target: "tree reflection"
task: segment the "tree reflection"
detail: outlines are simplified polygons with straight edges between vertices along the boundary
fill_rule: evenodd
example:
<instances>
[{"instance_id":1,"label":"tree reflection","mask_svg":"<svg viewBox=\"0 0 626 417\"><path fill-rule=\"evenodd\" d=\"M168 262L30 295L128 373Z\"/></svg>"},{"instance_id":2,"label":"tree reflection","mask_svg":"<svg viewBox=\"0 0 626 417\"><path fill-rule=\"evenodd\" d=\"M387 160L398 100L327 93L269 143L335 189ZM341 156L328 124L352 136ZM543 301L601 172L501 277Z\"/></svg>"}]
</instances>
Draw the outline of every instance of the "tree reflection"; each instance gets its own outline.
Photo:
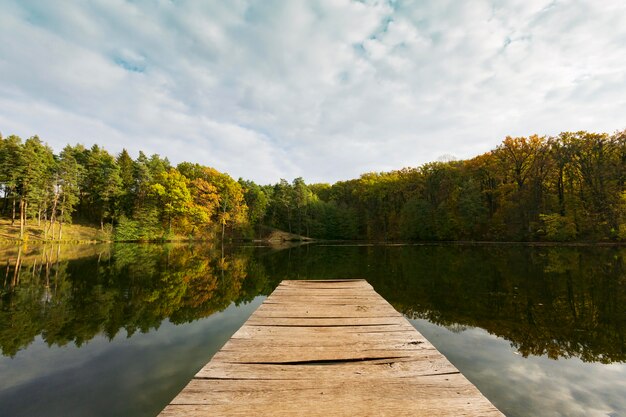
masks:
<instances>
[{"instance_id":1,"label":"tree reflection","mask_svg":"<svg viewBox=\"0 0 626 417\"><path fill-rule=\"evenodd\" d=\"M272 290L261 283L246 286L245 282L249 277L248 270L256 270L250 261L250 254L243 250L223 253L211 245L141 245L133 244L108 247L85 258L70 260L63 257L63 246L45 247L24 261L21 249L7 265L7 279L2 289L0 305L0 347L4 355L13 356L40 335L48 345L64 345L71 342L79 346L101 333L112 339L123 329L129 337L137 331L145 332L158 327L165 318L177 324L208 316L227 307L233 302L237 303L250 301L260 293L266 293Z\"/></svg>"},{"instance_id":2,"label":"tree reflection","mask_svg":"<svg viewBox=\"0 0 626 417\"><path fill-rule=\"evenodd\" d=\"M552 358L577 356L584 361L614 362L626 360L626 272L624 266L626 249L619 247L531 247L519 245L420 245L414 246L369 246L300 248L277 254L266 262L268 276L305 277L313 279L334 278L367 278L377 291L400 311L413 318L424 318L457 332L468 326L479 327L508 340L523 355L546 355Z\"/></svg>"},{"instance_id":3,"label":"tree reflection","mask_svg":"<svg viewBox=\"0 0 626 417\"><path fill-rule=\"evenodd\" d=\"M49 246L34 253L15 248L1 260L3 276L0 303L0 347L4 355L13 356L40 335L48 345L82 344L101 333L112 339L122 330L128 335L157 328L166 318L174 323L183 323L206 317L235 303L249 302L259 294L269 294L281 279L367 278L382 296L409 317L426 319L459 333L470 327L479 327L508 340L523 355L546 355L552 358L577 356L584 361L614 362L626 360L626 249L613 247L559 247L426 245L422 246L308 246L280 250L245 248L222 248L210 245L152 245L128 244L111 246Z\"/></svg>"}]
</instances>

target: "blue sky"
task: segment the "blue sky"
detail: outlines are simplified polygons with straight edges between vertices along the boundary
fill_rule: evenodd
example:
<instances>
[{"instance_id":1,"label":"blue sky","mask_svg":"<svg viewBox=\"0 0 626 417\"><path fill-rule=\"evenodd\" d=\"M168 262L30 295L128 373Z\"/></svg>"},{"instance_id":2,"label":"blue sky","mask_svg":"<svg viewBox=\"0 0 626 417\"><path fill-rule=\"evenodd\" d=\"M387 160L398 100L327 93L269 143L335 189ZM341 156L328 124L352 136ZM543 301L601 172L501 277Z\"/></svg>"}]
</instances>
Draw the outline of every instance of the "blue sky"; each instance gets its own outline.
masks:
<instances>
[{"instance_id":1,"label":"blue sky","mask_svg":"<svg viewBox=\"0 0 626 417\"><path fill-rule=\"evenodd\" d=\"M112 0L76 1L0 0L0 131L4 135L39 136L57 151L67 143L101 144L115 154L125 147L136 157L138 149L168 157L173 162L190 161L212 166L233 176L268 183L301 176L308 182L330 182L357 177L362 173L416 166L445 157L467 158L492 149L507 135L554 134L567 130L587 130L611 133L626 128L626 5L623 0L498 0L486 1L412 0L383 1L309 0L258 1Z\"/></svg>"}]
</instances>

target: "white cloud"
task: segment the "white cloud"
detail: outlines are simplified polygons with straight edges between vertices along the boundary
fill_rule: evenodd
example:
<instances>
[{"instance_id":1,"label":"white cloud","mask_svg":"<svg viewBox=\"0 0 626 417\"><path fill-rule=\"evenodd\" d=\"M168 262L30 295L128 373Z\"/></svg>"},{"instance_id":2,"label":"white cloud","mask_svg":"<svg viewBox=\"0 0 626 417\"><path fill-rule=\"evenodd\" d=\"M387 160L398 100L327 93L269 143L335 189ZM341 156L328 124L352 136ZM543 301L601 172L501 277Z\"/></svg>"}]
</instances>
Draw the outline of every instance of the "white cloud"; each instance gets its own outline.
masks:
<instances>
[{"instance_id":1,"label":"white cloud","mask_svg":"<svg viewBox=\"0 0 626 417\"><path fill-rule=\"evenodd\" d=\"M471 328L459 333L453 332L424 320L412 320L413 325L442 353L495 405L508 415L583 416L622 416L626 403L621 382L626 376L626 365L622 363L605 364L590 362L586 363L575 357L554 360L544 356L530 356L526 358L516 353L509 341L495 336L480 328Z\"/></svg>"},{"instance_id":2,"label":"white cloud","mask_svg":"<svg viewBox=\"0 0 626 417\"><path fill-rule=\"evenodd\" d=\"M160 153L175 162L186 160L214 166L231 174L266 182L301 176L310 181L347 179L368 171L399 168L435 160L444 153L467 158L496 146L505 135L555 134L563 130L615 131L626 127L623 117L626 106L626 29L621 23L626 17L626 5L620 1L589 1L509 0L466 2L400 0L392 3L324 0L310 1L156 2L99 1L60 8L51 3L14 0L0 6L0 37L10 41L0 43L0 129L4 134L39 135L57 149L71 139L104 144L110 151L119 152L124 147Z\"/></svg>"}]
</instances>

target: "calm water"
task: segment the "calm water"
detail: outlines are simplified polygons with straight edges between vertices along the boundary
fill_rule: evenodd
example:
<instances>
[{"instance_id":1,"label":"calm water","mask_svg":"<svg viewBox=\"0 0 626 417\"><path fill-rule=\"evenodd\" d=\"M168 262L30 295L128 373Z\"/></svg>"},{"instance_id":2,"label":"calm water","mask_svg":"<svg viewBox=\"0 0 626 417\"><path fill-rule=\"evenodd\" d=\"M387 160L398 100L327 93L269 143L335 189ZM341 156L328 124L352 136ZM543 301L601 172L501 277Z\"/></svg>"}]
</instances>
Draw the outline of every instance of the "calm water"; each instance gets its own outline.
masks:
<instances>
[{"instance_id":1,"label":"calm water","mask_svg":"<svg viewBox=\"0 0 626 417\"><path fill-rule=\"evenodd\" d=\"M532 247L513 245L461 246L457 245L361 246L310 245L281 250L253 246L221 249L205 245L123 245L60 246L23 250L9 248L0 253L0 416L155 416L229 338L282 279L366 278L374 288L400 311L496 405L508 416L626 416L626 249L610 247Z\"/></svg>"}]
</instances>

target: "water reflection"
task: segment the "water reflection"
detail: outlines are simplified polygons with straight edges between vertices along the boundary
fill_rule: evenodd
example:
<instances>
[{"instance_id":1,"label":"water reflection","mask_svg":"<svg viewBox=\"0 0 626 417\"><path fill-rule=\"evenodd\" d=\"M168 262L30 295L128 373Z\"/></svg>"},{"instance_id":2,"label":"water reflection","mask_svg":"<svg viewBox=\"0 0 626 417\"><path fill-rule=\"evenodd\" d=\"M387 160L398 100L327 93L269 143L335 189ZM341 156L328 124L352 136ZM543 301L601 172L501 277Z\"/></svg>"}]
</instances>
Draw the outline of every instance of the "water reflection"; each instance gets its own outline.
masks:
<instances>
[{"instance_id":1,"label":"water reflection","mask_svg":"<svg viewBox=\"0 0 626 417\"><path fill-rule=\"evenodd\" d=\"M584 361L623 362L626 358L626 276L624 268L626 249L605 247L443 246L308 246L276 251L266 248L241 247L227 249L223 254L219 247L208 245L144 245L128 244L111 246L51 246L28 252L17 248L4 255L4 279L0 302L0 347L4 355L13 356L40 335L48 345L82 344L100 333L111 339L123 329L128 335L157 328L166 318L173 323L185 323L219 312L232 304L250 301L259 294L269 294L281 279L313 279L359 277L368 279L380 293L398 309L412 318L426 319L460 333L467 327L480 327L509 341L523 356L546 355L551 358L576 356Z\"/></svg>"},{"instance_id":2,"label":"water reflection","mask_svg":"<svg viewBox=\"0 0 626 417\"><path fill-rule=\"evenodd\" d=\"M165 318L174 324L188 322L223 310L231 304L250 301L257 295L271 290L258 274L258 279L246 280L247 276L256 269L249 252L241 251L225 254L212 245L118 245L114 246L80 246L83 257L76 253L77 247L65 246L38 247L31 251L16 248L6 255L4 280L0 300L0 347L4 355L13 356L40 335L48 345L62 346L71 342L78 346L101 334L112 340L122 329L130 336L138 331L143 332L158 328Z\"/></svg>"},{"instance_id":3,"label":"water reflection","mask_svg":"<svg viewBox=\"0 0 626 417\"><path fill-rule=\"evenodd\" d=\"M0 415L68 415L68 408L81 415L156 415L245 320L281 280L296 279L366 278L389 302L412 319L413 324L507 415L626 415L623 384L626 373L626 272L624 268L626 249L613 247L560 247L420 245L410 246L338 246L310 245L279 250L267 247L238 247L222 248L210 245L125 245L50 246L27 249L15 246L0 252L0 399Z\"/></svg>"},{"instance_id":4,"label":"water reflection","mask_svg":"<svg viewBox=\"0 0 626 417\"><path fill-rule=\"evenodd\" d=\"M510 341L522 355L546 355L551 358L576 356L584 361L623 362L626 358L626 274L624 268L626 249L611 247L535 247L498 245L484 246L424 246L306 247L275 255L265 263L267 274L293 278L305 277L314 279L356 277L366 278L392 304L411 318L422 318L461 332L465 326L479 327Z\"/></svg>"},{"instance_id":5,"label":"water reflection","mask_svg":"<svg viewBox=\"0 0 626 417\"><path fill-rule=\"evenodd\" d=\"M455 333L422 319L412 320L415 327L434 344L469 379L508 417L543 416L592 417L626 417L626 396L623 382L626 378L626 365L616 363L609 365L596 362L584 362L577 358L554 360L544 356L531 356L524 358L515 351L506 340L495 336L480 328L467 328L464 332Z\"/></svg>"}]
</instances>

